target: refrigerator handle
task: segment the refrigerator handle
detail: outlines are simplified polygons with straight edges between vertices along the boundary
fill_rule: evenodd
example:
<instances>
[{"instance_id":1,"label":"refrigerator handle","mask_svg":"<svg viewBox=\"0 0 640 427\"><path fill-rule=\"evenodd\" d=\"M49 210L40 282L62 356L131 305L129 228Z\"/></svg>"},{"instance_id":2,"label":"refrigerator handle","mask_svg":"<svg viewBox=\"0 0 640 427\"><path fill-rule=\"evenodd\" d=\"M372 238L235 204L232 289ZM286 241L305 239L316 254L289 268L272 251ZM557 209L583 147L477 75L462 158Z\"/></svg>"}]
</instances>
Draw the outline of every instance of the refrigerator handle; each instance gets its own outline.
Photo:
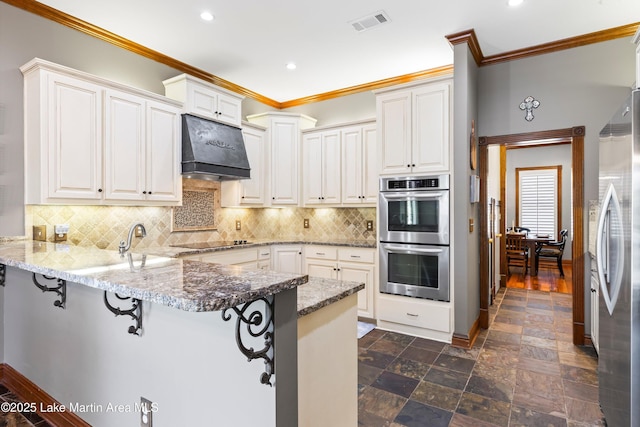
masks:
<instances>
[{"instance_id":1,"label":"refrigerator handle","mask_svg":"<svg viewBox=\"0 0 640 427\"><path fill-rule=\"evenodd\" d=\"M622 227L622 212L620 207L620 203L613 184L610 184L603 199L596 237L596 262L602 295L610 315L612 315L616 305L620 289L622 277L622 271L624 263L623 240L624 233ZM615 219L616 235L614 236L612 232L612 219ZM617 259L612 259L613 255Z\"/></svg>"}]
</instances>

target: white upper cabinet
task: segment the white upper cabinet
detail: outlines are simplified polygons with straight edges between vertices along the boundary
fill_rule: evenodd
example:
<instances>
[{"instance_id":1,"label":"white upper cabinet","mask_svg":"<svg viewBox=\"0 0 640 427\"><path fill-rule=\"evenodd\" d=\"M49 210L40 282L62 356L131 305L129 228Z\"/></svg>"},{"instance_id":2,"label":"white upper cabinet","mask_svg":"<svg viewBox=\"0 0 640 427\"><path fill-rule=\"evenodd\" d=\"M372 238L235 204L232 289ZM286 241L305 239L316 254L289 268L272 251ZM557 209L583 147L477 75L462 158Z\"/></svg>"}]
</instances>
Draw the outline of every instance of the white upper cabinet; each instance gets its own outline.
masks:
<instances>
[{"instance_id":1,"label":"white upper cabinet","mask_svg":"<svg viewBox=\"0 0 640 427\"><path fill-rule=\"evenodd\" d=\"M342 205L367 205L376 206L378 193L378 173L377 154L376 123L345 127L342 131Z\"/></svg>"},{"instance_id":2,"label":"white upper cabinet","mask_svg":"<svg viewBox=\"0 0 640 427\"><path fill-rule=\"evenodd\" d=\"M145 101L137 96L118 91L108 90L106 94L105 110L105 178L104 193L106 199L135 200L142 198L142 193L146 183L145 170L146 161L145 154Z\"/></svg>"},{"instance_id":3,"label":"white upper cabinet","mask_svg":"<svg viewBox=\"0 0 640 427\"><path fill-rule=\"evenodd\" d=\"M142 190L146 200L155 201L180 201L182 192L181 165L181 137L180 108L160 102L149 100L146 105L146 147L145 151L146 165L146 184Z\"/></svg>"},{"instance_id":4,"label":"white upper cabinet","mask_svg":"<svg viewBox=\"0 0 640 427\"><path fill-rule=\"evenodd\" d=\"M270 189L271 205L299 205L300 157L299 149L301 137L301 131L315 126L316 120L305 115L285 113L264 113L247 117L248 121L268 128L270 152Z\"/></svg>"},{"instance_id":5,"label":"white upper cabinet","mask_svg":"<svg viewBox=\"0 0 640 427\"><path fill-rule=\"evenodd\" d=\"M181 201L180 154L180 104L157 95L132 88L45 61L35 59L21 67L25 83L25 166L26 192L25 199L27 204L84 204L175 205Z\"/></svg>"},{"instance_id":6,"label":"white upper cabinet","mask_svg":"<svg viewBox=\"0 0 640 427\"><path fill-rule=\"evenodd\" d=\"M179 166L180 160L179 154L180 128L179 122L180 108L149 100L122 91L106 90L105 95L105 163L104 200L149 200L174 202L180 200L181 182Z\"/></svg>"},{"instance_id":7,"label":"white upper cabinet","mask_svg":"<svg viewBox=\"0 0 640 427\"><path fill-rule=\"evenodd\" d=\"M221 203L223 207L260 207L265 205L266 193L266 186L268 178L268 151L266 129L260 126L244 123L242 129L248 161L251 169L250 173L251 179L221 181Z\"/></svg>"},{"instance_id":8,"label":"white upper cabinet","mask_svg":"<svg viewBox=\"0 0 640 427\"><path fill-rule=\"evenodd\" d=\"M241 126L242 115L241 104L244 97L186 74L182 74L173 78L163 81L166 96L184 103L184 112L197 114L197 115L227 123L239 127Z\"/></svg>"},{"instance_id":9,"label":"white upper cabinet","mask_svg":"<svg viewBox=\"0 0 640 427\"><path fill-rule=\"evenodd\" d=\"M335 129L327 131L303 133L303 169L302 173L303 191L303 204L308 205L339 205L341 201L341 131Z\"/></svg>"},{"instance_id":10,"label":"white upper cabinet","mask_svg":"<svg viewBox=\"0 0 640 427\"><path fill-rule=\"evenodd\" d=\"M404 174L445 172L449 171L451 123L451 104L450 100L451 83L448 79L390 91L379 92L377 96L377 107L379 171L383 175L399 175Z\"/></svg>"}]
</instances>

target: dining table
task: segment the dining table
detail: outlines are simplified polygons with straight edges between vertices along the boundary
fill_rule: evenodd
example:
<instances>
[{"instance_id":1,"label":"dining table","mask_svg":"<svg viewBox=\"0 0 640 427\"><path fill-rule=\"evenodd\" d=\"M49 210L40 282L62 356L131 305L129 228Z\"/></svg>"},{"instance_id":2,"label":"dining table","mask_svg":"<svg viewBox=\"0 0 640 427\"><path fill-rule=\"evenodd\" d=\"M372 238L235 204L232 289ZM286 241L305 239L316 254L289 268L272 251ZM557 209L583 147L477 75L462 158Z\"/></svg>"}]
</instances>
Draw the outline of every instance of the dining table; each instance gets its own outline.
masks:
<instances>
[{"instance_id":1,"label":"dining table","mask_svg":"<svg viewBox=\"0 0 640 427\"><path fill-rule=\"evenodd\" d=\"M538 243L543 243L553 241L553 238L548 234L543 234L525 233L525 243L529 249L529 267L531 276L536 276L538 272L535 268L535 250Z\"/></svg>"}]
</instances>

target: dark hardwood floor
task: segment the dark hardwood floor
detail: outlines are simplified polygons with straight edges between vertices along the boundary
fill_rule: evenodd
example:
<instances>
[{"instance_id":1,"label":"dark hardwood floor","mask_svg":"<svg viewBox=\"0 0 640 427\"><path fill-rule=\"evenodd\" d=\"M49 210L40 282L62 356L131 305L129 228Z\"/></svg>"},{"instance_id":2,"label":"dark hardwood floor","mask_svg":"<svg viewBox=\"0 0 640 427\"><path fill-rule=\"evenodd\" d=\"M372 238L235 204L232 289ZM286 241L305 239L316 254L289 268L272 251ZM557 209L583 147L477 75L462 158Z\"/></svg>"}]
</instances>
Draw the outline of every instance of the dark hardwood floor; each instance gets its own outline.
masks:
<instances>
[{"instance_id":1,"label":"dark hardwood floor","mask_svg":"<svg viewBox=\"0 0 640 427\"><path fill-rule=\"evenodd\" d=\"M507 280L507 288L513 288L563 293L568 294L572 294L572 268L571 263L564 261L563 266L565 277L560 277L558 269L554 264L541 264L537 276L531 276L531 270L528 270L526 275L523 278L522 269L515 267L510 267L510 274Z\"/></svg>"}]
</instances>

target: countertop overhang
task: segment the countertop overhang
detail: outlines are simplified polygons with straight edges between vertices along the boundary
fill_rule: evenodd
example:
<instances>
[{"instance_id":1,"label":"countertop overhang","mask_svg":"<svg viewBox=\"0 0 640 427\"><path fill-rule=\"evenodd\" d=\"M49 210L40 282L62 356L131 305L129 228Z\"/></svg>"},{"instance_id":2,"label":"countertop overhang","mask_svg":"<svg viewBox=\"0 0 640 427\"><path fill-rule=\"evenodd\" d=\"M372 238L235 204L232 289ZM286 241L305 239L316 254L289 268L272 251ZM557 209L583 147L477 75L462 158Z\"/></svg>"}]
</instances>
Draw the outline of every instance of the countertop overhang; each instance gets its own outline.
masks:
<instances>
[{"instance_id":1,"label":"countertop overhang","mask_svg":"<svg viewBox=\"0 0 640 427\"><path fill-rule=\"evenodd\" d=\"M0 264L64 280L115 293L123 297L130 297L192 312L223 310L302 285L308 281L308 276L261 270L252 270L232 266L135 253L123 256L115 251L26 240L0 244Z\"/></svg>"}]
</instances>

